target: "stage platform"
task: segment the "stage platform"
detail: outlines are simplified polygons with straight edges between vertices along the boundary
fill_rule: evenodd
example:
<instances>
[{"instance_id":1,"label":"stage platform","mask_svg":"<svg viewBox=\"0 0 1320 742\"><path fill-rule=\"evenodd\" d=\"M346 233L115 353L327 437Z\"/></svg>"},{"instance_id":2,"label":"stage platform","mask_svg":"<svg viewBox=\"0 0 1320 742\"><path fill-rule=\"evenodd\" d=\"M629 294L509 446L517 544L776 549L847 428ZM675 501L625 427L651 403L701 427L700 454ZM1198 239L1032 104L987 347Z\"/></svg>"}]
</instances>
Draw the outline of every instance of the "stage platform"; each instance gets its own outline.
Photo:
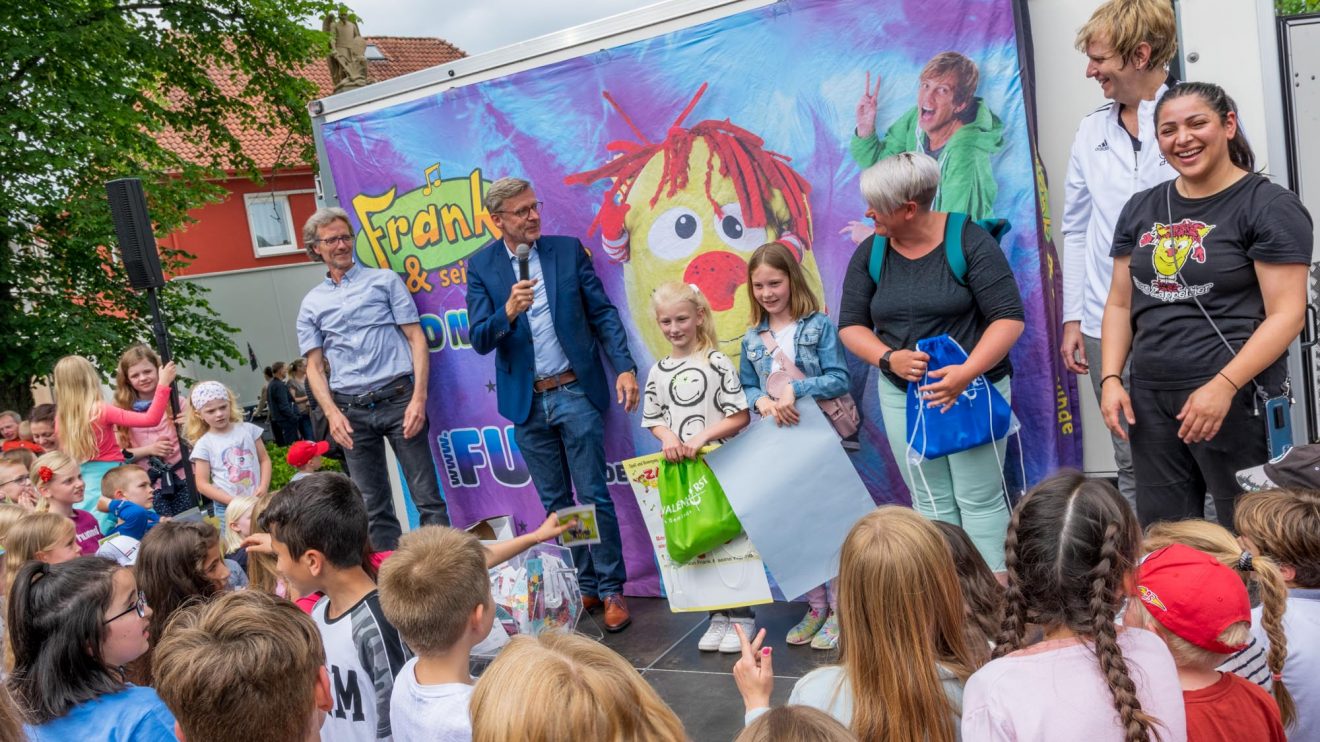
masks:
<instances>
[{"instance_id":1,"label":"stage platform","mask_svg":"<svg viewBox=\"0 0 1320 742\"><path fill-rule=\"evenodd\" d=\"M633 618L632 626L617 634L606 634L602 642L620 654L639 670L680 717L690 738L696 742L729 742L742 728L743 706L731 673L738 656L697 650L697 643L708 623L706 615L697 613L672 613L663 599L627 598ZM805 603L776 603L756 607L757 626L767 628L767 645L772 646L776 680L773 704L784 704L797 679L814 668L834 661L835 652L814 650L807 646L789 646L784 641L785 634L802 616L806 609Z\"/></svg>"}]
</instances>

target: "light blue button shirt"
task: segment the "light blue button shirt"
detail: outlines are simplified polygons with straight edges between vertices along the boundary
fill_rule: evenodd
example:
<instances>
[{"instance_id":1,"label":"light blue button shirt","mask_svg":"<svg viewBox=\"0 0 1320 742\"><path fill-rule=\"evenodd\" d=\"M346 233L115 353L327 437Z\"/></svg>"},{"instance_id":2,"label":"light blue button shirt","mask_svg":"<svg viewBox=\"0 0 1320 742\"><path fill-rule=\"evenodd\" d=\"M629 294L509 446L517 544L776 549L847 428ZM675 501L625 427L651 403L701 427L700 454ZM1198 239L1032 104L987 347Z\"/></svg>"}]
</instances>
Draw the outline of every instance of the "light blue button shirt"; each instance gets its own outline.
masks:
<instances>
[{"instance_id":1,"label":"light blue button shirt","mask_svg":"<svg viewBox=\"0 0 1320 742\"><path fill-rule=\"evenodd\" d=\"M533 339L536 373L536 379L556 375L569 370L571 366L556 335L537 245L533 242L529 257L529 277L536 280L533 303L527 312ZM505 245L516 278L520 276L516 254Z\"/></svg>"},{"instance_id":2,"label":"light blue button shirt","mask_svg":"<svg viewBox=\"0 0 1320 742\"><path fill-rule=\"evenodd\" d=\"M300 350L303 354L320 347L331 368L330 389L343 394L358 395L378 389L390 381L413 372L410 348L400 326L420 322L417 309L399 276L391 270L367 268L355 263L337 284L328 277L309 292L302 301L296 324Z\"/></svg>"}]
</instances>

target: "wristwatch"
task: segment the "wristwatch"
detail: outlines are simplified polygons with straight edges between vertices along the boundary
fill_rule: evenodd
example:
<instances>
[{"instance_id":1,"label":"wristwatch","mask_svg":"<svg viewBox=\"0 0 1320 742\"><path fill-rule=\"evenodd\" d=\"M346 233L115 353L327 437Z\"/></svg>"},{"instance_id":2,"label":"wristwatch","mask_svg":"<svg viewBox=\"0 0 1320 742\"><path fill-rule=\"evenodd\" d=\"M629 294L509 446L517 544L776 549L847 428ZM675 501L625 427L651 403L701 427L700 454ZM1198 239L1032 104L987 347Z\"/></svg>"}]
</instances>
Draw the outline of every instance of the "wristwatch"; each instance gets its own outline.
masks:
<instances>
[{"instance_id":1,"label":"wristwatch","mask_svg":"<svg viewBox=\"0 0 1320 742\"><path fill-rule=\"evenodd\" d=\"M885 352L880 358L878 364L881 369L885 371L892 372L892 369L890 359L895 350L891 349Z\"/></svg>"},{"instance_id":2,"label":"wristwatch","mask_svg":"<svg viewBox=\"0 0 1320 742\"><path fill-rule=\"evenodd\" d=\"M121 449L121 453L124 459L125 463L131 463L134 461L135 457L129 449L125 448Z\"/></svg>"}]
</instances>

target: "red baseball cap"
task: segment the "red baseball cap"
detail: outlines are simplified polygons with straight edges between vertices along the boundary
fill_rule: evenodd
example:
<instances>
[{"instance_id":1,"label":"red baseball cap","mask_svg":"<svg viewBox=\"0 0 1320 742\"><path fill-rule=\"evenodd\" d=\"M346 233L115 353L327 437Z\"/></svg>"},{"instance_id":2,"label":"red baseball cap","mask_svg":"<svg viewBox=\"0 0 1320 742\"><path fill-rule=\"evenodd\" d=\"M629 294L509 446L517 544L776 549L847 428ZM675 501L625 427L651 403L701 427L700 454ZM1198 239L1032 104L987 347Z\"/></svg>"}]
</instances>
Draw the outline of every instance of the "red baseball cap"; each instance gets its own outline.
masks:
<instances>
[{"instance_id":1,"label":"red baseball cap","mask_svg":"<svg viewBox=\"0 0 1320 742\"><path fill-rule=\"evenodd\" d=\"M41 446L31 441L18 439L4 442L0 447L0 451L7 452L14 450L26 449L34 454L39 456L46 453L45 449Z\"/></svg>"},{"instance_id":2,"label":"red baseball cap","mask_svg":"<svg viewBox=\"0 0 1320 742\"><path fill-rule=\"evenodd\" d=\"M1247 643L1235 646L1221 643L1217 638L1232 624L1251 621L1251 610L1247 591L1240 577L1233 571L1208 554L1181 544L1172 544L1149 554L1140 565L1138 580L1138 596L1152 617L1170 632L1196 646L1216 653L1231 654L1243 648Z\"/></svg>"},{"instance_id":3,"label":"red baseball cap","mask_svg":"<svg viewBox=\"0 0 1320 742\"><path fill-rule=\"evenodd\" d=\"M303 440L295 442L290 446L286 455L286 462L296 468L303 466L310 462L314 457L323 455L329 450L329 443L325 441L314 442Z\"/></svg>"}]
</instances>

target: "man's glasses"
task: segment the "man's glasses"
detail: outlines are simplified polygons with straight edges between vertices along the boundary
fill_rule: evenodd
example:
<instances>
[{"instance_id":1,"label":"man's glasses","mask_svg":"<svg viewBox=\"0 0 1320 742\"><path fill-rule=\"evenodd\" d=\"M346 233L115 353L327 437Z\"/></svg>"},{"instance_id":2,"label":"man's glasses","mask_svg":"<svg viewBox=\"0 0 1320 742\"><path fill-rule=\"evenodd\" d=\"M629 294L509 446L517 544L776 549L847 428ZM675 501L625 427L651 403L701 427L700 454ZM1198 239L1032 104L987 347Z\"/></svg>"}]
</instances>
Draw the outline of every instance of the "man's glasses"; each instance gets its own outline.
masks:
<instances>
[{"instance_id":1,"label":"man's glasses","mask_svg":"<svg viewBox=\"0 0 1320 742\"><path fill-rule=\"evenodd\" d=\"M31 484L31 478L27 475L23 475L14 479L3 482L0 482L0 487L7 486L13 484L17 484L20 486L25 487Z\"/></svg>"},{"instance_id":2,"label":"man's glasses","mask_svg":"<svg viewBox=\"0 0 1320 742\"><path fill-rule=\"evenodd\" d=\"M318 244L329 246L342 245L350 245L354 240L353 235L341 235L317 240Z\"/></svg>"},{"instance_id":3,"label":"man's glasses","mask_svg":"<svg viewBox=\"0 0 1320 742\"><path fill-rule=\"evenodd\" d=\"M520 219L525 219L534 211L539 215L542 211L544 205L544 201L537 201L532 204L514 211L501 211L495 213L510 214Z\"/></svg>"},{"instance_id":4,"label":"man's glasses","mask_svg":"<svg viewBox=\"0 0 1320 742\"><path fill-rule=\"evenodd\" d=\"M108 624L126 615L131 612L136 612L139 618L145 618L147 605L144 593L139 589L135 603L127 609L103 621L103 624Z\"/></svg>"}]
</instances>

